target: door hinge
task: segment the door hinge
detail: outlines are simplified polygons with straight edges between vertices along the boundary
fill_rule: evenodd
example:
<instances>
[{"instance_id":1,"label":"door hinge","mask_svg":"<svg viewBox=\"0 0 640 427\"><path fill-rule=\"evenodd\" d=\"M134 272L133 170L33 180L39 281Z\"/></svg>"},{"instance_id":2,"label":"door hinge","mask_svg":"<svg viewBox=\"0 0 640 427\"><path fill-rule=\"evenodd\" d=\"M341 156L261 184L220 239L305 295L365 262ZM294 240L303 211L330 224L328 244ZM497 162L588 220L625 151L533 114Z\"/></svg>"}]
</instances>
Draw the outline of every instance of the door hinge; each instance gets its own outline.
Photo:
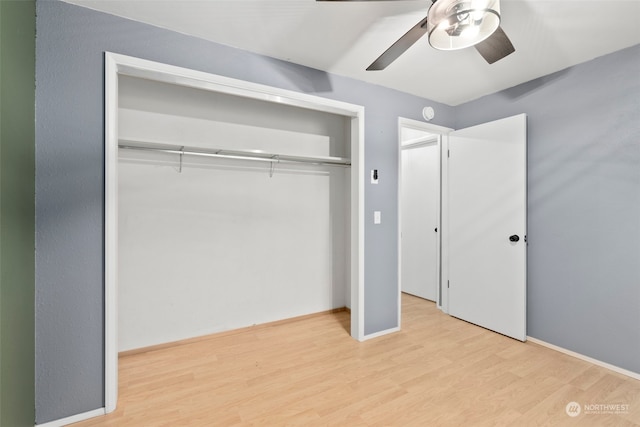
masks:
<instances>
[{"instance_id":1,"label":"door hinge","mask_svg":"<svg viewBox=\"0 0 640 427\"><path fill-rule=\"evenodd\" d=\"M451 287L450 286L450 283L448 279L447 284L447 288Z\"/></svg>"},{"instance_id":2,"label":"door hinge","mask_svg":"<svg viewBox=\"0 0 640 427\"><path fill-rule=\"evenodd\" d=\"M447 152L447 156L449 159L450 155L450 151L448 148Z\"/></svg>"}]
</instances>

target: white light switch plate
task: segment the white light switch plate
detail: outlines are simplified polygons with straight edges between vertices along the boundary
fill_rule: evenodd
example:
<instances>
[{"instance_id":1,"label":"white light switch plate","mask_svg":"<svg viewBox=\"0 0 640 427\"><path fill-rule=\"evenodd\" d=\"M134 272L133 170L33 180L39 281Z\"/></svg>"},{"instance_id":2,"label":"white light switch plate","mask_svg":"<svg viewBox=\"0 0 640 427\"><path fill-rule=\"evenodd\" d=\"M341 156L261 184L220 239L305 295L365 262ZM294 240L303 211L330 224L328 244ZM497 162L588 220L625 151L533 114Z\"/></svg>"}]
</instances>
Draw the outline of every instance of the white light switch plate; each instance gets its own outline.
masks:
<instances>
[{"instance_id":1,"label":"white light switch plate","mask_svg":"<svg viewBox=\"0 0 640 427\"><path fill-rule=\"evenodd\" d=\"M374 211L374 224L380 224L381 222L381 212L379 211Z\"/></svg>"}]
</instances>

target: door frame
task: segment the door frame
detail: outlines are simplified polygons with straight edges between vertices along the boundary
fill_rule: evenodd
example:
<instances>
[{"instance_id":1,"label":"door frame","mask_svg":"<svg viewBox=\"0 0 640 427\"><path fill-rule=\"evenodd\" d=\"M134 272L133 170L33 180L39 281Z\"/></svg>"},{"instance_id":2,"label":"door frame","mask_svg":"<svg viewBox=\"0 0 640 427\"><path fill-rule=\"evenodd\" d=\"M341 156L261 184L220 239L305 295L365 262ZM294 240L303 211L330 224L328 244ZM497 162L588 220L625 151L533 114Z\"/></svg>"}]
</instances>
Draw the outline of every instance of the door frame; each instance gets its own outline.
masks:
<instances>
[{"instance_id":1,"label":"door frame","mask_svg":"<svg viewBox=\"0 0 640 427\"><path fill-rule=\"evenodd\" d=\"M406 118L398 117L398 145L397 149L398 161L397 197L398 209L398 227L397 231L398 259L398 325L400 325L401 318L402 268L402 243L401 239L402 223L402 202L401 198L402 182L402 129L405 128L427 132L437 137L440 154L440 194L441 198L440 203L440 220L438 237L440 249L437 264L437 268L439 272L440 278L437 288L436 297L436 306L446 312L446 307L443 303L446 292L442 292L442 285L445 272L443 260L443 245L447 239L443 239L444 230L443 225L444 213L443 209L444 205L445 177L448 172L445 168L446 162L443 156L447 151L447 134L455 129Z\"/></svg>"},{"instance_id":2,"label":"door frame","mask_svg":"<svg viewBox=\"0 0 640 427\"><path fill-rule=\"evenodd\" d=\"M117 343L118 327L118 185L118 77L122 75L147 79L209 91L217 92L296 107L340 115L351 119L350 220L350 281L351 303L351 336L360 341L365 340L364 327L364 134L364 107L357 105L292 91L244 81L170 65L109 52L105 52L105 219L104 242L105 351L105 412L110 413L116 409L118 384L118 347Z\"/></svg>"}]
</instances>

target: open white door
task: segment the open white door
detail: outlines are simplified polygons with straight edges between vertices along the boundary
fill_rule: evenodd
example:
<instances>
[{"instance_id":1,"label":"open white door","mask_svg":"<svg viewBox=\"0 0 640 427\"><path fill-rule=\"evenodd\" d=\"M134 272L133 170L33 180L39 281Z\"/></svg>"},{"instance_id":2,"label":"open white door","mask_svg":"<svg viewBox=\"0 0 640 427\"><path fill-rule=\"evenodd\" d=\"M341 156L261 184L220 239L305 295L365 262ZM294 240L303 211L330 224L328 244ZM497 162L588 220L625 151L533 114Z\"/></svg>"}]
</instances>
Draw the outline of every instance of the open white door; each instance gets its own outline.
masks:
<instances>
[{"instance_id":1,"label":"open white door","mask_svg":"<svg viewBox=\"0 0 640 427\"><path fill-rule=\"evenodd\" d=\"M524 114L451 132L449 142L448 182L449 224L449 311L451 315L522 341L526 339L526 117Z\"/></svg>"}]
</instances>

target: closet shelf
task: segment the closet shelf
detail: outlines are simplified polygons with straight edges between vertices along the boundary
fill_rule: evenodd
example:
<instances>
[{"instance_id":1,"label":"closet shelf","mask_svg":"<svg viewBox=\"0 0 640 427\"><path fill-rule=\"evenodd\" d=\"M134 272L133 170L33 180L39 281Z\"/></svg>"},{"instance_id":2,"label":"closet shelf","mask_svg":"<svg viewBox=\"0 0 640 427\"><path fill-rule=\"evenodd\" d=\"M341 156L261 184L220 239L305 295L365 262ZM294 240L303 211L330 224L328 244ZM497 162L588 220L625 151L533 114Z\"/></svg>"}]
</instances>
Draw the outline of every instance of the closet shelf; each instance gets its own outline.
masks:
<instances>
[{"instance_id":1,"label":"closet shelf","mask_svg":"<svg viewBox=\"0 0 640 427\"><path fill-rule=\"evenodd\" d=\"M121 139L118 146L122 149L160 152L181 155L188 155L205 157L224 158L242 160L258 161L276 163L301 163L330 166L338 166L347 167L351 166L351 162L349 158L337 157L321 157L299 156L268 153L257 150L247 150L207 149L175 145Z\"/></svg>"}]
</instances>

